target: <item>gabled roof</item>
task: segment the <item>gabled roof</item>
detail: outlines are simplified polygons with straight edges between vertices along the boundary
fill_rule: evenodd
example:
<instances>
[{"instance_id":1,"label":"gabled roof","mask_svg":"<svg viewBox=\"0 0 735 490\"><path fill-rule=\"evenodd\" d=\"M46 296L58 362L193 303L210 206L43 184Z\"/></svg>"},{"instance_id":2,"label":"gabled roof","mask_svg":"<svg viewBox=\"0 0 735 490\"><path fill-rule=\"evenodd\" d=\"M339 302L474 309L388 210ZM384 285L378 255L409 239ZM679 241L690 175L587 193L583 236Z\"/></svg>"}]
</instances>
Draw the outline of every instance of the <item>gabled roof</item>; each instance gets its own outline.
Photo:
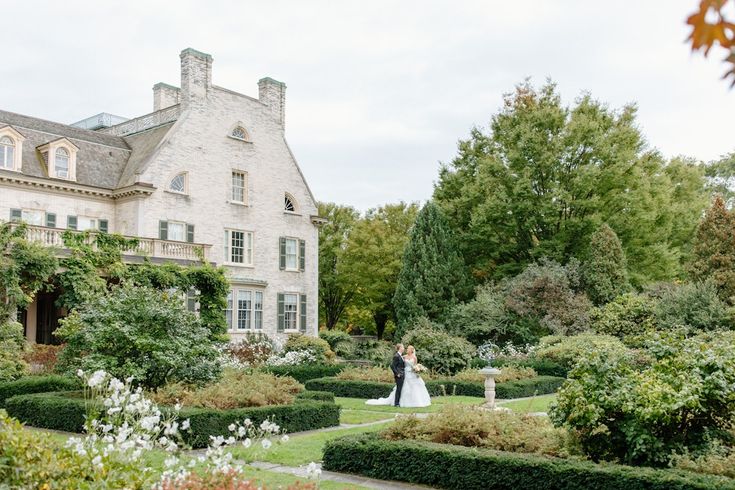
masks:
<instances>
[{"instance_id":1,"label":"gabled roof","mask_svg":"<svg viewBox=\"0 0 735 490\"><path fill-rule=\"evenodd\" d=\"M132 152L118 182L118 187L123 187L134 184L138 181L138 177L143 171L161 143L175 122L173 121L151 129L123 137L126 142L132 150Z\"/></svg>"}]
</instances>

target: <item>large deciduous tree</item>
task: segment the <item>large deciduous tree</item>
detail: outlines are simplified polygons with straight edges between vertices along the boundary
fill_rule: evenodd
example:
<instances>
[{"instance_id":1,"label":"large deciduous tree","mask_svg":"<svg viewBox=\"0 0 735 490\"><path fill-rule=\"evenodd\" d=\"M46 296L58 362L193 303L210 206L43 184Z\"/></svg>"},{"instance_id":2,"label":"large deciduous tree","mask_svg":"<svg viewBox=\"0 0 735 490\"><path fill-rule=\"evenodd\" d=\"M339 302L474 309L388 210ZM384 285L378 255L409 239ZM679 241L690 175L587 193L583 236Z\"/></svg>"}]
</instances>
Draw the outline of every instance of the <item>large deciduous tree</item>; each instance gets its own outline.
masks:
<instances>
[{"instance_id":1,"label":"large deciduous tree","mask_svg":"<svg viewBox=\"0 0 735 490\"><path fill-rule=\"evenodd\" d=\"M691 276L695 279L704 280L711 279L717 287L721 297L732 304L735 299L735 215L725 207L725 203L721 196L717 196L701 221L697 230L690 269Z\"/></svg>"},{"instance_id":2,"label":"large deciduous tree","mask_svg":"<svg viewBox=\"0 0 735 490\"><path fill-rule=\"evenodd\" d=\"M328 329L332 329L337 325L345 310L352 300L355 293L355 288L347 274L342 271L344 256L348 237L352 228L359 219L359 213L352 207L339 205L332 203L319 203L319 215L327 219L327 223L321 227L319 235L319 296L321 321Z\"/></svg>"},{"instance_id":3,"label":"large deciduous tree","mask_svg":"<svg viewBox=\"0 0 735 490\"><path fill-rule=\"evenodd\" d=\"M378 338L382 338L387 322L395 319L393 301L404 251L410 231L418 212L418 205L402 203L390 204L367 212L364 218L356 223L349 237L345 255L343 272L347 275L351 283L356 286L355 303L370 313L374 321Z\"/></svg>"},{"instance_id":4,"label":"large deciduous tree","mask_svg":"<svg viewBox=\"0 0 735 490\"><path fill-rule=\"evenodd\" d=\"M616 111L584 94L570 107L563 105L554 83L548 82L537 90L526 81L505 97L502 110L492 117L489 133L473 128L469 139L459 142L459 153L452 162L441 169L434 196L460 237L462 254L477 279L505 277L519 273L529 263L546 256L565 264L571 257L583 257L591 234L603 223L608 223L617 233L623 245L628 262L631 279L636 284L672 278L680 274L690 235L707 200L702 169L687 160L676 160L667 164L656 151L649 151L636 123L636 108L631 104Z\"/></svg>"},{"instance_id":5,"label":"large deciduous tree","mask_svg":"<svg viewBox=\"0 0 735 490\"><path fill-rule=\"evenodd\" d=\"M419 211L404 253L393 302L397 319L396 338L401 338L410 324L419 318L424 317L433 320L441 318L451 307L464 300L472 293L464 262L459 252L454 234L443 212L437 205L430 201Z\"/></svg>"},{"instance_id":6,"label":"large deciduous tree","mask_svg":"<svg viewBox=\"0 0 735 490\"><path fill-rule=\"evenodd\" d=\"M589 254L583 266L583 280L588 297L597 305L605 304L627 291L629 287L625 254L619 239L614 230L604 223L591 237Z\"/></svg>"}]
</instances>

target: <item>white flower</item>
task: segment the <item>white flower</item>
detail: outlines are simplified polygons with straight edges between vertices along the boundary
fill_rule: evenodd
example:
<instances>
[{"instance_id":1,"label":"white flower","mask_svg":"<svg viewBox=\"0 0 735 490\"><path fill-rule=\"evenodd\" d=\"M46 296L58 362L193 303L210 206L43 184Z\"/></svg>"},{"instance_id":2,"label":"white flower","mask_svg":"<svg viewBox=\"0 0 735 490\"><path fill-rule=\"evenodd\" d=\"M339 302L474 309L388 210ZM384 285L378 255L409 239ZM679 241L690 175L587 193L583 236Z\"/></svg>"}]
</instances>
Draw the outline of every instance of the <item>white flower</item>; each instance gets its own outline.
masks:
<instances>
[{"instance_id":1,"label":"white flower","mask_svg":"<svg viewBox=\"0 0 735 490\"><path fill-rule=\"evenodd\" d=\"M281 438L281 442L285 443L289 441L290 438L289 437L287 434L284 434Z\"/></svg>"},{"instance_id":2,"label":"white flower","mask_svg":"<svg viewBox=\"0 0 735 490\"><path fill-rule=\"evenodd\" d=\"M307 475L309 478L313 478L318 479L320 476L322 472L321 468L314 462L312 462L307 466L306 471Z\"/></svg>"},{"instance_id":3,"label":"white flower","mask_svg":"<svg viewBox=\"0 0 735 490\"><path fill-rule=\"evenodd\" d=\"M263 449L268 449L272 446L272 442L268 439L263 439L261 442Z\"/></svg>"},{"instance_id":4,"label":"white flower","mask_svg":"<svg viewBox=\"0 0 735 490\"><path fill-rule=\"evenodd\" d=\"M100 385L104 380L106 376L106 372L103 370L97 370L99 371L95 371L88 381L88 386L93 388Z\"/></svg>"},{"instance_id":5,"label":"white flower","mask_svg":"<svg viewBox=\"0 0 735 490\"><path fill-rule=\"evenodd\" d=\"M181 404L177 402L174 407L175 411L177 411L177 412L181 410Z\"/></svg>"},{"instance_id":6,"label":"white flower","mask_svg":"<svg viewBox=\"0 0 735 490\"><path fill-rule=\"evenodd\" d=\"M103 466L102 464L102 460L101 456L97 455L92 460L92 464L95 466L99 466L99 467Z\"/></svg>"},{"instance_id":7,"label":"white flower","mask_svg":"<svg viewBox=\"0 0 735 490\"><path fill-rule=\"evenodd\" d=\"M228 426L228 430L231 432L234 432L236 429L236 425L233 423Z\"/></svg>"},{"instance_id":8,"label":"white flower","mask_svg":"<svg viewBox=\"0 0 735 490\"><path fill-rule=\"evenodd\" d=\"M246 439L242 441L242 443L243 447L247 448L251 447L252 442L250 438L246 438Z\"/></svg>"},{"instance_id":9,"label":"white flower","mask_svg":"<svg viewBox=\"0 0 735 490\"><path fill-rule=\"evenodd\" d=\"M184 430L188 430L190 426L190 421L189 419L185 419L182 423L181 425L181 429Z\"/></svg>"},{"instance_id":10,"label":"white flower","mask_svg":"<svg viewBox=\"0 0 735 490\"><path fill-rule=\"evenodd\" d=\"M84 377L84 371L82 369L78 369L76 373L78 377Z\"/></svg>"}]
</instances>

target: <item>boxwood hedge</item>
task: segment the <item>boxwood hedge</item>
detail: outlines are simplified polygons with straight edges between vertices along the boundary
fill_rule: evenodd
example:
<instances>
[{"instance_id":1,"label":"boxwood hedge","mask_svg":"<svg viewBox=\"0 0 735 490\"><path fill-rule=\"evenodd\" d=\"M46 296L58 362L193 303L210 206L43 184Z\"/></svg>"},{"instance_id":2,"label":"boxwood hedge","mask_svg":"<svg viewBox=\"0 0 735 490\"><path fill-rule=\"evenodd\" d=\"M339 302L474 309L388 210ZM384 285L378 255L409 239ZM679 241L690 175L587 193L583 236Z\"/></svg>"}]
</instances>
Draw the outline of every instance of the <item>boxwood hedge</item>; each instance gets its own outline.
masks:
<instances>
[{"instance_id":1,"label":"boxwood hedge","mask_svg":"<svg viewBox=\"0 0 735 490\"><path fill-rule=\"evenodd\" d=\"M384 480L396 480L442 488L482 489L567 490L598 489L615 490L674 490L735 489L735 480L723 477L710 476L667 469L663 470L553 458L526 454L503 452L415 441L385 441L376 434L361 434L327 441L324 451L323 466L324 470L353 473Z\"/></svg>"},{"instance_id":2,"label":"boxwood hedge","mask_svg":"<svg viewBox=\"0 0 735 490\"><path fill-rule=\"evenodd\" d=\"M328 377L310 380L305 383L307 390L324 391L332 392L335 396L359 398L377 398L389 396L393 386L389 383L349 380ZM496 384L496 397L500 399L521 398L541 394L553 393L562 385L565 379L559 377L539 376L535 378ZM484 384L451 380L431 380L426 382L427 389L432 396L453 395L484 397Z\"/></svg>"},{"instance_id":3,"label":"boxwood hedge","mask_svg":"<svg viewBox=\"0 0 735 490\"><path fill-rule=\"evenodd\" d=\"M195 447L206 447L210 435L229 435L228 427L231 423L248 418L258 425L264 420L269 419L281 426L283 430L290 433L339 425L339 406L330 402L303 399L291 405L281 405L224 410L197 408L186 408L181 410L180 415L182 419L190 418L191 431L183 433L185 441ZM13 396L6 401L6 409L8 414L31 426L73 432L82 432L86 411L84 398L72 392L55 392Z\"/></svg>"},{"instance_id":4,"label":"boxwood hedge","mask_svg":"<svg viewBox=\"0 0 735 490\"><path fill-rule=\"evenodd\" d=\"M46 376L32 376L26 377L13 381L0 383L0 408L4 407L5 400L16 395L37 393L63 391L75 390L81 388L81 381L77 379L55 375L50 375Z\"/></svg>"},{"instance_id":5,"label":"boxwood hedge","mask_svg":"<svg viewBox=\"0 0 735 490\"><path fill-rule=\"evenodd\" d=\"M333 403L335 402L335 398L334 394L328 391L312 391L306 390L297 394L296 397L297 400L313 400L324 401Z\"/></svg>"},{"instance_id":6,"label":"boxwood hedge","mask_svg":"<svg viewBox=\"0 0 735 490\"><path fill-rule=\"evenodd\" d=\"M318 378L334 376L343 370L346 365L314 364L303 364L305 365L285 366L267 366L262 369L279 376L289 376L295 379L301 383L304 383L309 380Z\"/></svg>"}]
</instances>

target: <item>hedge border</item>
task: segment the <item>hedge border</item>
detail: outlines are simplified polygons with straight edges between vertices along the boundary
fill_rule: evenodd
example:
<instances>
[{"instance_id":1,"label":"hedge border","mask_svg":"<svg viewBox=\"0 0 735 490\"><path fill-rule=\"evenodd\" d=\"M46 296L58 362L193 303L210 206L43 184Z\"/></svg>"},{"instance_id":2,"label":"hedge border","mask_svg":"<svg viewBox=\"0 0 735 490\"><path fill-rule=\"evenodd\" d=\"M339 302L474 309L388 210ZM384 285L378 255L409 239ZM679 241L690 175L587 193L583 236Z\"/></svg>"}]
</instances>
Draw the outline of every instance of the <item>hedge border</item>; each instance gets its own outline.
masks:
<instances>
[{"instance_id":1,"label":"hedge border","mask_svg":"<svg viewBox=\"0 0 735 490\"><path fill-rule=\"evenodd\" d=\"M298 393L296 396L296 400L313 400L324 401L334 403L335 401L335 397L333 393L328 391L314 391L306 390Z\"/></svg>"},{"instance_id":2,"label":"hedge border","mask_svg":"<svg viewBox=\"0 0 735 490\"><path fill-rule=\"evenodd\" d=\"M182 433L185 441L195 448L207 447L210 435L229 435L228 426L236 421L242 421L247 418L257 425L266 420L272 420L288 433L317 429L339 425L339 406L330 402L303 399L291 405L278 405L225 410L198 408L183 408L178 415L182 419L190 418L190 431ZM86 411L84 399L70 397L71 392L54 392L13 396L7 400L6 407L8 414L31 426L80 433L83 429ZM167 406L162 410L171 410Z\"/></svg>"},{"instance_id":3,"label":"hedge border","mask_svg":"<svg viewBox=\"0 0 735 490\"><path fill-rule=\"evenodd\" d=\"M55 375L49 375L45 376L32 376L24 377L14 381L4 382L0 383L0 408L3 408L6 400L17 395L38 393L76 390L81 388L81 381L78 379Z\"/></svg>"},{"instance_id":4,"label":"hedge border","mask_svg":"<svg viewBox=\"0 0 735 490\"><path fill-rule=\"evenodd\" d=\"M312 391L331 391L335 396L357 398L379 398L388 396L393 388L393 384L388 383L352 380L343 380L331 377L308 380L305 384L306 389ZM553 393L564 383L565 379L559 377L539 376L529 379L496 384L496 396L500 399L511 399ZM451 380L431 380L426 382L426 386L431 396L452 395L470 396L484 398L484 384Z\"/></svg>"},{"instance_id":5,"label":"hedge border","mask_svg":"<svg viewBox=\"0 0 735 490\"><path fill-rule=\"evenodd\" d=\"M302 384L309 380L318 378L335 376L345 368L345 365L317 364L303 364L305 365L283 366L266 366L261 369L278 376L288 376L294 378Z\"/></svg>"},{"instance_id":6,"label":"hedge border","mask_svg":"<svg viewBox=\"0 0 735 490\"><path fill-rule=\"evenodd\" d=\"M735 489L735 480L723 477L684 472L679 470L633 467L611 464L598 464L587 461L572 460L416 441L389 441L380 439L378 434L362 434L338 438L326 442L322 464L325 470L351 473L384 480L395 480L441 488L483 489L566 490L578 490L596 488L611 490L701 490L707 489L730 490Z\"/></svg>"}]
</instances>

